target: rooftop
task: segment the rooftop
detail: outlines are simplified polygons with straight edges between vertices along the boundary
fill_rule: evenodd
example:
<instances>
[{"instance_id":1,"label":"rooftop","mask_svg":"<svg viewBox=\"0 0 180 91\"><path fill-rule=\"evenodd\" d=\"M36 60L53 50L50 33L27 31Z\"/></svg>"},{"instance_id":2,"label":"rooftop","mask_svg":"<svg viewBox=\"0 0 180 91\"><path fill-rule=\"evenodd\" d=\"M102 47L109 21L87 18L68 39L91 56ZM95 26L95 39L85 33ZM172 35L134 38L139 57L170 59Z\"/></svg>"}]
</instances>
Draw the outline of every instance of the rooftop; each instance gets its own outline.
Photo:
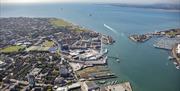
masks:
<instances>
[{"instance_id":1,"label":"rooftop","mask_svg":"<svg viewBox=\"0 0 180 91\"><path fill-rule=\"evenodd\" d=\"M95 82L91 81L87 81L83 83L86 85L87 85L88 89L94 89L98 88L97 84Z\"/></svg>"}]
</instances>

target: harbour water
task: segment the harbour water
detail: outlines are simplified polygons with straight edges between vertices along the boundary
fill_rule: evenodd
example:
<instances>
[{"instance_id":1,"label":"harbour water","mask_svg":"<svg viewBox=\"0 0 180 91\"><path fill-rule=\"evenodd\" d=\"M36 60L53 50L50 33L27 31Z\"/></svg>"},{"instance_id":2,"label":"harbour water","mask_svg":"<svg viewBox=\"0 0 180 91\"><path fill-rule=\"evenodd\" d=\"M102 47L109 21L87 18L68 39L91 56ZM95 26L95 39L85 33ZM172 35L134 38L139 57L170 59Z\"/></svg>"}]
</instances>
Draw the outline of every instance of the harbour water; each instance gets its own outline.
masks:
<instances>
[{"instance_id":1,"label":"harbour water","mask_svg":"<svg viewBox=\"0 0 180 91\"><path fill-rule=\"evenodd\" d=\"M128 39L128 34L139 33L144 33L162 30L172 28L176 28L180 27L180 12L163 11L159 10L145 9L125 7L120 7L108 5L92 4L23 4L19 5L5 4L0 5L0 16L3 17L34 17L53 17L62 18L73 23L80 25L89 29L103 33L111 36L115 39L116 43L107 47L109 51L108 55L110 56L115 55L119 56L119 64L116 60L110 59L108 61L108 65L111 70L118 76L117 81L130 81L133 87L133 91L180 91L180 70L177 70L172 62L168 60L169 52L165 50L156 49L152 46L156 39L151 39L143 44L135 43ZM103 25L105 24L108 25L109 28L114 30L112 31Z\"/></svg>"}]
</instances>

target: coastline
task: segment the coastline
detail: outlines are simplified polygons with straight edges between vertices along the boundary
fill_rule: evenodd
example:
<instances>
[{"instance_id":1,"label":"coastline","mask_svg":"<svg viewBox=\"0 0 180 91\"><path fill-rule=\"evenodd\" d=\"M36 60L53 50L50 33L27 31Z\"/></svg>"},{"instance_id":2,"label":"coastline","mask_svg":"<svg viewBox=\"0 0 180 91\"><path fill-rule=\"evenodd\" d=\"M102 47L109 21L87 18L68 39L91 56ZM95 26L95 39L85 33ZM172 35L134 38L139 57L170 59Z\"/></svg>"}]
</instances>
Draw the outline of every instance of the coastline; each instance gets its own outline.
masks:
<instances>
[{"instance_id":1,"label":"coastline","mask_svg":"<svg viewBox=\"0 0 180 91\"><path fill-rule=\"evenodd\" d=\"M114 3L108 4L108 3L105 4L104 5L111 5L111 6L115 6L116 7L138 8L138 9L145 9L149 11L160 11L160 12L180 12L180 9L168 8L165 7L165 8L156 8L156 7L150 6L150 7L145 7L140 5L138 6L138 5L119 4L119 5ZM102 5L103 5L103 4Z\"/></svg>"},{"instance_id":2,"label":"coastline","mask_svg":"<svg viewBox=\"0 0 180 91\"><path fill-rule=\"evenodd\" d=\"M139 12L133 12L139 14L135 17L130 11L124 12L126 9L122 8L116 9L119 7L107 7L94 5L72 6L68 5L64 6L58 5L57 6L53 5L48 6L52 7L49 12L45 6L41 5L38 7L44 7L44 9L40 9L38 14L36 9L33 11L29 11L33 6L23 9L17 13L11 10L17 10L20 8L13 7L9 10L9 8L4 10L8 10L7 14L2 11L3 15L11 16L15 15L20 17L24 12L24 14L34 16L42 16L42 14L46 14L51 13L46 16L54 16L60 18L64 18L65 20L69 20L93 30L93 29L104 34L109 33L109 35L114 36L114 34L109 31L105 31L105 29L102 25L106 23L110 25L118 31L119 36L121 31L127 35L133 32L139 32L143 31L146 32L150 32L154 30L171 28L179 26L175 24L180 21L175 20L180 17L173 13L168 14L161 12L151 12L150 10L148 14L145 10L135 9ZM133 87L135 87L133 91L151 91L156 90L160 91L164 88L160 88L162 83L167 89L165 91L178 91L179 85L178 87L177 75L179 75L179 71L177 71L171 61L169 61L167 57L169 56L166 51L157 49L150 47L153 39L150 40L139 46L135 45L136 43L130 41L125 37L118 36L116 43L112 46L108 47L109 51L109 54L115 55L115 56L119 55L122 63L117 64L117 62L110 58L108 61L109 68L119 76L118 80L127 80L131 82ZM63 7L64 11L60 12L58 7ZM88 15L90 11L94 15L90 18ZM76 10L80 10L77 12L64 12L69 11ZM172 84L162 82L162 81L173 82ZM99 18L100 13L105 14ZM98 7L97 11L91 11ZM112 25L110 24L114 22L118 24ZM151 86L147 83L155 83ZM149 52L143 54L144 50ZM151 68L151 66L153 63L156 64ZM155 70L149 72L148 68L149 69ZM166 66L165 62L168 62L168 66ZM142 57L136 56L137 55L142 55ZM141 51L139 47L143 47ZM154 76L153 73L158 73ZM161 78L157 81L156 78ZM10 5L5 7L11 7ZM135 51L137 53L131 53ZM155 53L152 56L151 53ZM139 60L133 60L137 58ZM139 17L139 15L142 16L143 17ZM146 54L149 55L150 56L146 56ZM127 13L127 17L125 16ZM149 26L142 26L147 25ZM117 15L122 14L123 15Z\"/></svg>"}]
</instances>

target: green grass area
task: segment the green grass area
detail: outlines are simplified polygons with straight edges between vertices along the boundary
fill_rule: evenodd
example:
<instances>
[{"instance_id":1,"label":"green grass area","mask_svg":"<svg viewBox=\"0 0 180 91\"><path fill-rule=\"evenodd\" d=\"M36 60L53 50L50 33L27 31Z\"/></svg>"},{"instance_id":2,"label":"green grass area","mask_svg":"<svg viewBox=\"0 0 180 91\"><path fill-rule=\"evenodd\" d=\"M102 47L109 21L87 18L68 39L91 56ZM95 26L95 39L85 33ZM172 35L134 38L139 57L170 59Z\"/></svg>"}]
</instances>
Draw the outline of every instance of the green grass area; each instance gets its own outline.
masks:
<instances>
[{"instance_id":1,"label":"green grass area","mask_svg":"<svg viewBox=\"0 0 180 91\"><path fill-rule=\"evenodd\" d=\"M19 50L25 48L23 46L19 46L15 45L17 46L13 45L15 46L9 46L0 50L0 52L7 53L14 52L18 52Z\"/></svg>"},{"instance_id":2,"label":"green grass area","mask_svg":"<svg viewBox=\"0 0 180 91\"><path fill-rule=\"evenodd\" d=\"M86 32L88 30L80 28L76 28L72 31L79 32Z\"/></svg>"},{"instance_id":3,"label":"green grass area","mask_svg":"<svg viewBox=\"0 0 180 91\"><path fill-rule=\"evenodd\" d=\"M103 66L96 66L94 67L89 67L79 71L77 71L78 76L80 76L80 78L85 78L89 77L89 74L94 74L103 72L108 73L110 73L110 70L107 68Z\"/></svg>"},{"instance_id":4,"label":"green grass area","mask_svg":"<svg viewBox=\"0 0 180 91\"><path fill-rule=\"evenodd\" d=\"M50 19L50 23L55 26L57 27L61 27L72 26L72 24L68 22L61 19Z\"/></svg>"},{"instance_id":5,"label":"green grass area","mask_svg":"<svg viewBox=\"0 0 180 91\"><path fill-rule=\"evenodd\" d=\"M87 31L87 30L74 25L73 24L68 22L61 19L50 19L50 23L55 26L57 27L61 27L74 26L74 28L70 27L72 28L69 29L75 32L83 32Z\"/></svg>"},{"instance_id":6,"label":"green grass area","mask_svg":"<svg viewBox=\"0 0 180 91\"><path fill-rule=\"evenodd\" d=\"M47 47L35 46L30 46L32 47L26 48L26 52L27 50L28 52L31 51L49 51L47 50L51 47Z\"/></svg>"},{"instance_id":7,"label":"green grass area","mask_svg":"<svg viewBox=\"0 0 180 91\"><path fill-rule=\"evenodd\" d=\"M178 33L176 32L171 32L173 31L169 32L168 31L167 35L174 36Z\"/></svg>"},{"instance_id":8,"label":"green grass area","mask_svg":"<svg viewBox=\"0 0 180 91\"><path fill-rule=\"evenodd\" d=\"M52 47L55 43L52 41L45 40L47 41L43 42L42 46L45 47Z\"/></svg>"}]
</instances>

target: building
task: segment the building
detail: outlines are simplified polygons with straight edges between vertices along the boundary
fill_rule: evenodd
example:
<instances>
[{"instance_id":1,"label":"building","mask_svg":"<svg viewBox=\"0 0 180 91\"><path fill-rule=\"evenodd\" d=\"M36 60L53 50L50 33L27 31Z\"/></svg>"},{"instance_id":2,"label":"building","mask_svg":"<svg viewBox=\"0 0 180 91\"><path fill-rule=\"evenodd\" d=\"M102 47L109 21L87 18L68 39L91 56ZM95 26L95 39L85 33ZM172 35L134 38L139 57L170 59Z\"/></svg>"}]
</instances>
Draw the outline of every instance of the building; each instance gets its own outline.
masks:
<instances>
[{"instance_id":1,"label":"building","mask_svg":"<svg viewBox=\"0 0 180 91\"><path fill-rule=\"evenodd\" d=\"M74 83L68 86L68 90L69 90L78 89L76 88L80 89L81 85L78 81L77 83Z\"/></svg>"},{"instance_id":2,"label":"building","mask_svg":"<svg viewBox=\"0 0 180 91\"><path fill-rule=\"evenodd\" d=\"M83 91L100 91L99 85L98 87L97 84L95 82L91 81L85 81L84 83L83 81L82 90Z\"/></svg>"},{"instance_id":3,"label":"building","mask_svg":"<svg viewBox=\"0 0 180 91\"><path fill-rule=\"evenodd\" d=\"M50 53L55 53L57 51L57 47L51 47L48 49Z\"/></svg>"},{"instance_id":4,"label":"building","mask_svg":"<svg viewBox=\"0 0 180 91\"><path fill-rule=\"evenodd\" d=\"M36 76L39 74L42 69L43 68L34 68L30 73L31 75Z\"/></svg>"},{"instance_id":5,"label":"building","mask_svg":"<svg viewBox=\"0 0 180 91\"><path fill-rule=\"evenodd\" d=\"M6 63L0 60L0 70L4 69L3 68L6 64Z\"/></svg>"},{"instance_id":6,"label":"building","mask_svg":"<svg viewBox=\"0 0 180 91\"><path fill-rule=\"evenodd\" d=\"M60 70L60 76L63 77L68 77L69 76L69 72L67 67L65 65L61 65L60 68L59 72Z\"/></svg>"},{"instance_id":7,"label":"building","mask_svg":"<svg viewBox=\"0 0 180 91\"><path fill-rule=\"evenodd\" d=\"M35 79L34 75L29 74L28 77L29 86L32 87L36 86L35 85Z\"/></svg>"},{"instance_id":8,"label":"building","mask_svg":"<svg viewBox=\"0 0 180 91\"><path fill-rule=\"evenodd\" d=\"M68 88L66 87L59 87L55 90L58 91L68 91Z\"/></svg>"},{"instance_id":9,"label":"building","mask_svg":"<svg viewBox=\"0 0 180 91\"><path fill-rule=\"evenodd\" d=\"M66 83L64 79L65 78L63 78L59 76L55 78L54 83L55 84L60 85L64 85Z\"/></svg>"},{"instance_id":10,"label":"building","mask_svg":"<svg viewBox=\"0 0 180 91\"><path fill-rule=\"evenodd\" d=\"M179 58L180 56L180 44L178 44L177 47L176 52Z\"/></svg>"},{"instance_id":11,"label":"building","mask_svg":"<svg viewBox=\"0 0 180 91\"><path fill-rule=\"evenodd\" d=\"M69 48L68 44L65 44L61 45L61 50L64 51L68 51L69 49Z\"/></svg>"}]
</instances>

